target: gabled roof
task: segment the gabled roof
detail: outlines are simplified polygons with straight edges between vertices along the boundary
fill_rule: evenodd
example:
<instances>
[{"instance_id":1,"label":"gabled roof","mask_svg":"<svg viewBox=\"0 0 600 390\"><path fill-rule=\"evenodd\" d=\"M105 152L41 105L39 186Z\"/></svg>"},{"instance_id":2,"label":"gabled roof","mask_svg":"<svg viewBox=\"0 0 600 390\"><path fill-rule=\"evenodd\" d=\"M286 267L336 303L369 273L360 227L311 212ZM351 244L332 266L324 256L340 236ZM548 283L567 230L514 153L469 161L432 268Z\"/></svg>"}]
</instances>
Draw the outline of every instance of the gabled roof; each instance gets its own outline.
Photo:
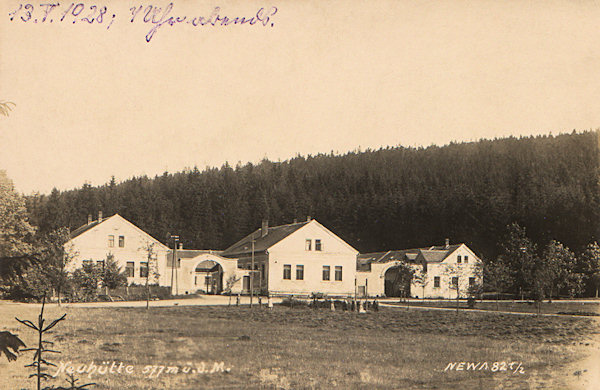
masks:
<instances>
[{"instance_id":1,"label":"gabled roof","mask_svg":"<svg viewBox=\"0 0 600 390\"><path fill-rule=\"evenodd\" d=\"M422 248L416 248L401 250L396 250L384 252L376 252L359 254L357 260L357 270L362 271L369 271L371 263L386 263L394 261L404 261L410 263L420 263L424 261L427 263L438 263L444 261L446 258L463 244L453 244L455 245L443 246L434 246Z\"/></svg>"},{"instance_id":2,"label":"gabled roof","mask_svg":"<svg viewBox=\"0 0 600 390\"><path fill-rule=\"evenodd\" d=\"M86 224L74 230L70 233L70 238L73 239L91 229L95 227L109 219L113 217L118 214L102 219L101 221L95 220L89 224Z\"/></svg>"},{"instance_id":3,"label":"gabled roof","mask_svg":"<svg viewBox=\"0 0 600 390\"><path fill-rule=\"evenodd\" d=\"M397 250L382 252L377 252L361 254L358 255L359 259L366 261L380 263L385 263L398 260L406 261L410 262L414 262L420 253L420 248L415 249Z\"/></svg>"},{"instance_id":4,"label":"gabled roof","mask_svg":"<svg viewBox=\"0 0 600 390\"><path fill-rule=\"evenodd\" d=\"M128 224L136 230L145 235L149 237L162 247L168 249L165 245L137 226L131 222L121 216L117 213L109 217L104 218L100 220L96 220L88 224L86 224L74 230L70 234L70 241L105 222L114 218L118 218Z\"/></svg>"},{"instance_id":5,"label":"gabled roof","mask_svg":"<svg viewBox=\"0 0 600 390\"><path fill-rule=\"evenodd\" d=\"M291 224L277 226L268 228L267 234L263 236L260 228L237 242L226 249L220 254L223 256L232 256L252 253L252 240L254 240L254 252L263 252L285 238L312 221L305 221Z\"/></svg>"}]
</instances>

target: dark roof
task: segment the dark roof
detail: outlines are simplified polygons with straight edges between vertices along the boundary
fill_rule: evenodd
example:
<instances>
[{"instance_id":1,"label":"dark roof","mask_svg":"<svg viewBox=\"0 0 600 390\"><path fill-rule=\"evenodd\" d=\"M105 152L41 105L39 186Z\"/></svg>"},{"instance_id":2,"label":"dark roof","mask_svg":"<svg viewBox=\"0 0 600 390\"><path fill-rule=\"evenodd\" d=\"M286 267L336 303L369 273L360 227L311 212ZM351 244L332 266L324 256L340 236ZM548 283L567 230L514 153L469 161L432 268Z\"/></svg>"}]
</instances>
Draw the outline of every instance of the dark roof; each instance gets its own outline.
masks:
<instances>
[{"instance_id":1,"label":"dark roof","mask_svg":"<svg viewBox=\"0 0 600 390\"><path fill-rule=\"evenodd\" d=\"M110 218L111 217L106 217L108 218L103 218L100 222L97 220L95 220L89 224L86 224L72 231L70 234L71 239L73 239L91 229Z\"/></svg>"},{"instance_id":2,"label":"dark roof","mask_svg":"<svg viewBox=\"0 0 600 390\"><path fill-rule=\"evenodd\" d=\"M362 259L358 257L357 258L357 263L356 270L358 271L362 271L367 272L371 271L371 259Z\"/></svg>"},{"instance_id":3,"label":"dark roof","mask_svg":"<svg viewBox=\"0 0 600 390\"><path fill-rule=\"evenodd\" d=\"M443 245L436 246L432 246L427 248L421 248L419 249L426 250L447 251L450 253L452 252L462 245L464 245L461 243L459 244L455 244L447 246Z\"/></svg>"},{"instance_id":4,"label":"dark roof","mask_svg":"<svg viewBox=\"0 0 600 390\"><path fill-rule=\"evenodd\" d=\"M430 263L442 262L446 258L459 247L463 244L453 244L455 245L443 246L434 246L422 248L416 248L401 250L396 250L384 252L376 252L359 254L357 258L357 271L370 271L370 263L385 263L395 261L405 261L411 263L420 263L423 261Z\"/></svg>"},{"instance_id":5,"label":"dark roof","mask_svg":"<svg viewBox=\"0 0 600 390\"><path fill-rule=\"evenodd\" d=\"M296 223L271 227L269 227L266 235L262 236L262 229L258 229L229 247L220 254L223 256L232 256L252 253L252 241L254 238L254 253L263 252L280 241L309 223L311 221L305 221Z\"/></svg>"}]
</instances>

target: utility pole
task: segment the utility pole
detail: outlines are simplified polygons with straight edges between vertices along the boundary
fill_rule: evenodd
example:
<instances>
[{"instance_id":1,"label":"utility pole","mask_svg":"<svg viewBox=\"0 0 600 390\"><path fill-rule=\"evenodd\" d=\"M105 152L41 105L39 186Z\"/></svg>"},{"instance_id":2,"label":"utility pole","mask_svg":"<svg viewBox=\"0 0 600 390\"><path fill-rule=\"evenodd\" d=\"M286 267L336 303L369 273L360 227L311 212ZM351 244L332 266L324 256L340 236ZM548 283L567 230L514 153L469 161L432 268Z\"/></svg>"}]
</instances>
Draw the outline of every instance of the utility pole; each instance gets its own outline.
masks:
<instances>
[{"instance_id":1,"label":"utility pole","mask_svg":"<svg viewBox=\"0 0 600 390\"><path fill-rule=\"evenodd\" d=\"M178 272L179 264L179 260L176 256L177 259L175 271L175 287L176 295L180 295L178 293ZM176 251L175 252L176 254Z\"/></svg>"},{"instance_id":2,"label":"utility pole","mask_svg":"<svg viewBox=\"0 0 600 390\"><path fill-rule=\"evenodd\" d=\"M171 284L171 294L173 294L173 286L175 269L177 256L177 242L180 236L176 235L171 235L171 239L173 239L174 243L174 251L172 255L172 261Z\"/></svg>"},{"instance_id":3,"label":"utility pole","mask_svg":"<svg viewBox=\"0 0 600 390\"><path fill-rule=\"evenodd\" d=\"M354 307L357 312L358 312L357 301L357 278L355 278L355 282L354 297Z\"/></svg>"},{"instance_id":4,"label":"utility pole","mask_svg":"<svg viewBox=\"0 0 600 390\"><path fill-rule=\"evenodd\" d=\"M252 238L252 244L251 263L250 284L250 307L252 310L253 306L253 299L254 287L253 283L254 269L254 247L255 241L253 236Z\"/></svg>"}]
</instances>

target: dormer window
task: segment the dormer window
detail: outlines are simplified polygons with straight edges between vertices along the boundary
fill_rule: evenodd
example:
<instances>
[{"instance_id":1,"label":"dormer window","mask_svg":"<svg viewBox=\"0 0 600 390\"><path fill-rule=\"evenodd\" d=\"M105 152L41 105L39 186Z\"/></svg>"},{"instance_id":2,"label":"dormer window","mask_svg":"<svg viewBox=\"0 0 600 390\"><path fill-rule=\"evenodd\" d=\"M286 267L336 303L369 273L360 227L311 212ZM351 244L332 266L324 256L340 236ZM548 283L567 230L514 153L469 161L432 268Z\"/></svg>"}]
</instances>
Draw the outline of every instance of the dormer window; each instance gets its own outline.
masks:
<instances>
[{"instance_id":1,"label":"dormer window","mask_svg":"<svg viewBox=\"0 0 600 390\"><path fill-rule=\"evenodd\" d=\"M315 242L315 251L322 251L322 244L320 239L316 239Z\"/></svg>"},{"instance_id":2,"label":"dormer window","mask_svg":"<svg viewBox=\"0 0 600 390\"><path fill-rule=\"evenodd\" d=\"M305 250L307 251L311 251L312 244L312 240L310 239L306 239L305 242Z\"/></svg>"},{"instance_id":3,"label":"dormer window","mask_svg":"<svg viewBox=\"0 0 600 390\"><path fill-rule=\"evenodd\" d=\"M462 262L462 258L461 255L458 255L457 258L457 263L461 263Z\"/></svg>"}]
</instances>

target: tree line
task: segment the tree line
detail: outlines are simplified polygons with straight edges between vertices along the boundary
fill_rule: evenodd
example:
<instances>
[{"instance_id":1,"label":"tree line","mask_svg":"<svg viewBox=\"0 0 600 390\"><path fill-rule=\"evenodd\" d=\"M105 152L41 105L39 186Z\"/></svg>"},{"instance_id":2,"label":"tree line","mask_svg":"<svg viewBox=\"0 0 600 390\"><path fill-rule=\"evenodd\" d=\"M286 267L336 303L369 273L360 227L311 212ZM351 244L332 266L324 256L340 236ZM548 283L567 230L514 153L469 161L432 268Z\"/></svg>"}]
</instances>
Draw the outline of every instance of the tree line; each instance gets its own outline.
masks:
<instances>
[{"instance_id":1,"label":"tree line","mask_svg":"<svg viewBox=\"0 0 600 390\"><path fill-rule=\"evenodd\" d=\"M33 194L26 197L27 217L42 235L61 227L76 228L86 223L88 215L96 216L101 209L106 217L117 212L164 243L168 234L178 234L187 248L204 249L224 249L261 225L264 218L272 225L283 224L311 215L361 252L381 251L438 245L448 238L454 243L464 242L482 258L496 261L505 251L503 241L513 223L525 229L528 237L537 248L544 248L554 240L573 251L576 257L585 252L588 245L598 240L600 233L598 131L587 131L582 133L505 138L427 147L389 147L376 150L358 150L340 155L332 153L296 157L285 161L238 164L234 167L226 163L219 168L192 169L150 177L138 176L118 183L113 179L105 185L95 186L84 184L81 188L65 191L55 189L49 194Z\"/></svg>"},{"instance_id":2,"label":"tree line","mask_svg":"<svg viewBox=\"0 0 600 390\"><path fill-rule=\"evenodd\" d=\"M577 254L558 241L552 240L545 245L540 247L529 238L525 229L514 222L508 228L508 232L501 242L502 251L498 257L484 262L484 289L500 292L511 292L514 296L532 298L538 301L547 298L566 296L571 297L578 297L584 295L598 297L600 286L600 246L595 241L587 245L585 249Z\"/></svg>"}]
</instances>

